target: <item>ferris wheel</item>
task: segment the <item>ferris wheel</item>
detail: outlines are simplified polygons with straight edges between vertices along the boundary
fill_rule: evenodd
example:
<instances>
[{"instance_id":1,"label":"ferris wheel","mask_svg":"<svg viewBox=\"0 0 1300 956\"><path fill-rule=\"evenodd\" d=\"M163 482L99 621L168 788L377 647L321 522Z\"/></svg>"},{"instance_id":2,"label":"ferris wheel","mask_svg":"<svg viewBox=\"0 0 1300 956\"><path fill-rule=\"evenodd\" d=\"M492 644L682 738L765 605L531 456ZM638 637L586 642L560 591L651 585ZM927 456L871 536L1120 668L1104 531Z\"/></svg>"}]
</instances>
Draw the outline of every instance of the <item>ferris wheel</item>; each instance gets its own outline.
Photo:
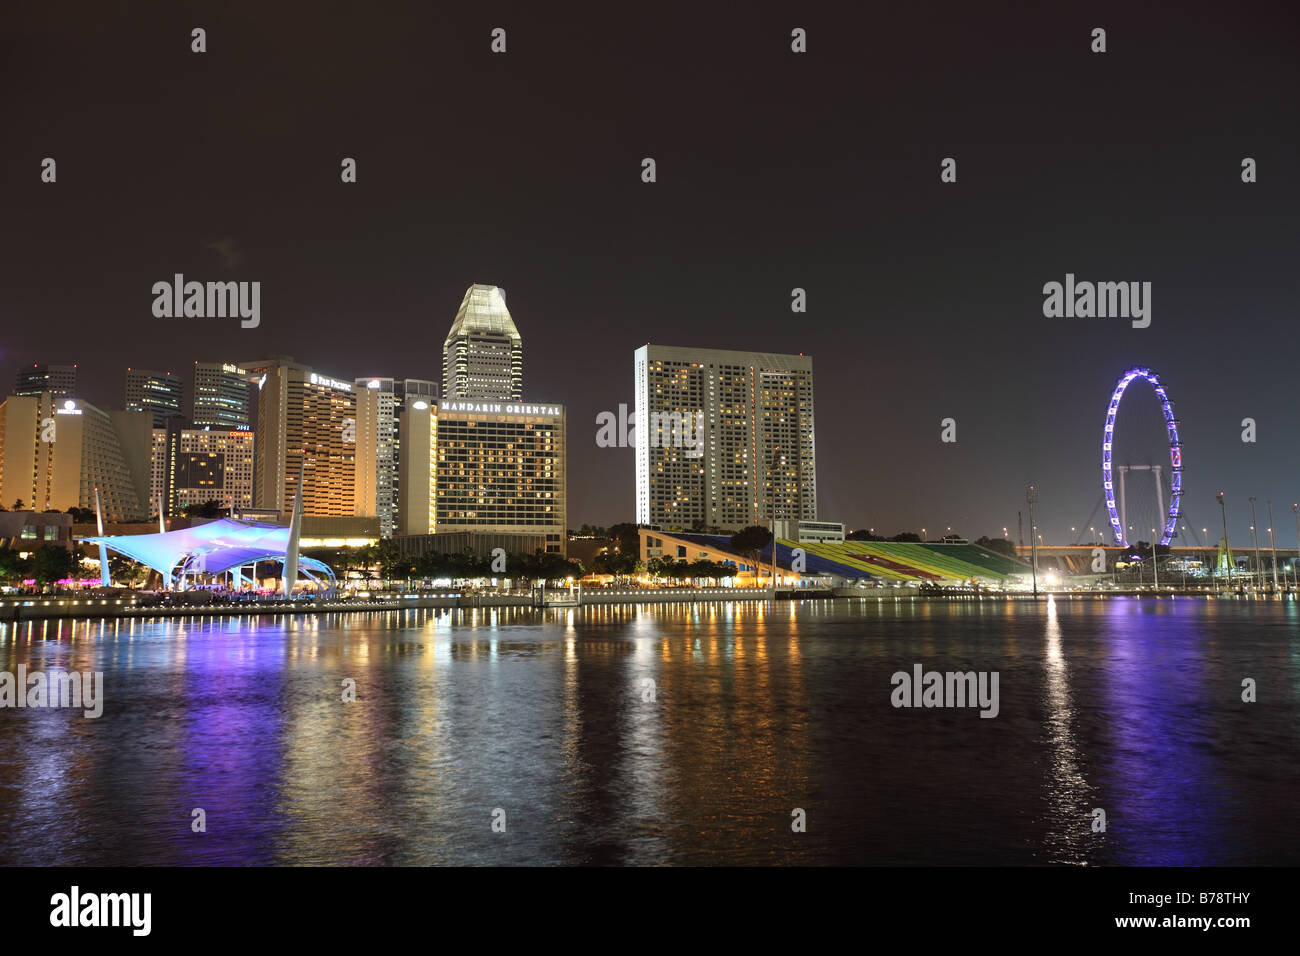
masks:
<instances>
[{"instance_id":1,"label":"ferris wheel","mask_svg":"<svg viewBox=\"0 0 1300 956\"><path fill-rule=\"evenodd\" d=\"M1182 496L1182 463L1178 424L1166 391L1157 374L1148 368L1135 367L1126 371L1119 379L1111 397L1105 424L1102 462L1103 490L1114 540L1122 546L1129 546L1128 499L1126 490L1127 476L1130 471L1150 472L1154 475L1157 511L1164 522L1159 544L1166 547L1176 535ZM1117 416L1121 401L1129 385L1140 377L1151 384L1160 403L1169 444L1169 504L1166 510L1164 502L1163 466L1158 464L1134 465L1115 465L1112 461ZM1119 475L1117 503L1115 474Z\"/></svg>"}]
</instances>

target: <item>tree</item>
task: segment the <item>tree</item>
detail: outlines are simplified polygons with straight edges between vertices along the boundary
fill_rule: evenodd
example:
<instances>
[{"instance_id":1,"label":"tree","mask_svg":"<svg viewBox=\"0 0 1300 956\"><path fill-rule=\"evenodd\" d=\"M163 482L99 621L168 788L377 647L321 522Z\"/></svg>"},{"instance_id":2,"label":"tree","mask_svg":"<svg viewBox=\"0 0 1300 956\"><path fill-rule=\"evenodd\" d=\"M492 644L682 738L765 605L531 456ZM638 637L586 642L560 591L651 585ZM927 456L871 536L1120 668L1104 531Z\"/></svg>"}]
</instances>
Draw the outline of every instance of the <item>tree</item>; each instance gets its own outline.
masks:
<instances>
[{"instance_id":1,"label":"tree","mask_svg":"<svg viewBox=\"0 0 1300 956\"><path fill-rule=\"evenodd\" d=\"M639 525L635 523L620 523L611 526L608 530L609 537L619 540L619 551L640 555L640 540L638 532Z\"/></svg>"},{"instance_id":2,"label":"tree","mask_svg":"<svg viewBox=\"0 0 1300 956\"><path fill-rule=\"evenodd\" d=\"M902 532L888 539L889 541L896 542L921 542L920 536L915 533L909 532Z\"/></svg>"},{"instance_id":3,"label":"tree","mask_svg":"<svg viewBox=\"0 0 1300 956\"><path fill-rule=\"evenodd\" d=\"M375 548L374 560L385 578L393 578L406 577L409 573L411 562L402 558L397 544L390 539L379 541Z\"/></svg>"},{"instance_id":4,"label":"tree","mask_svg":"<svg viewBox=\"0 0 1300 956\"><path fill-rule=\"evenodd\" d=\"M46 545L36 549L32 557L32 575L38 585L44 584L71 577L80 564L80 556L63 547Z\"/></svg>"},{"instance_id":5,"label":"tree","mask_svg":"<svg viewBox=\"0 0 1300 956\"><path fill-rule=\"evenodd\" d=\"M182 512L184 516L192 518L218 518L226 514L219 501L214 499L206 501L202 504L194 504L185 507Z\"/></svg>"},{"instance_id":6,"label":"tree","mask_svg":"<svg viewBox=\"0 0 1300 956\"><path fill-rule=\"evenodd\" d=\"M851 532L846 536L846 540L853 541L882 541L886 539L883 536L877 535L866 529L859 529Z\"/></svg>"},{"instance_id":7,"label":"tree","mask_svg":"<svg viewBox=\"0 0 1300 956\"><path fill-rule=\"evenodd\" d=\"M109 553L110 580L116 583L130 587L145 577L149 571L146 567L130 559L115 553Z\"/></svg>"},{"instance_id":8,"label":"tree","mask_svg":"<svg viewBox=\"0 0 1300 956\"><path fill-rule=\"evenodd\" d=\"M733 574L734 570L723 563L704 559L701 559L681 566L686 570L688 576L694 579L707 578L715 582Z\"/></svg>"},{"instance_id":9,"label":"tree","mask_svg":"<svg viewBox=\"0 0 1300 956\"><path fill-rule=\"evenodd\" d=\"M738 532L730 538L730 545L735 552L751 559L751 566L755 569L756 577L760 554L772 540L772 534L769 529L761 526L749 526Z\"/></svg>"},{"instance_id":10,"label":"tree","mask_svg":"<svg viewBox=\"0 0 1300 956\"><path fill-rule=\"evenodd\" d=\"M20 558L20 552L9 548L0 548L0 580L18 582L25 580L31 576L31 558Z\"/></svg>"},{"instance_id":11,"label":"tree","mask_svg":"<svg viewBox=\"0 0 1300 956\"><path fill-rule=\"evenodd\" d=\"M25 510L25 505L22 499L18 498L14 503L12 510L15 511L21 511Z\"/></svg>"},{"instance_id":12,"label":"tree","mask_svg":"<svg viewBox=\"0 0 1300 956\"><path fill-rule=\"evenodd\" d=\"M593 570L599 573L612 575L617 579L625 578L633 574L642 566L636 553L605 550L596 555L593 561Z\"/></svg>"}]
</instances>

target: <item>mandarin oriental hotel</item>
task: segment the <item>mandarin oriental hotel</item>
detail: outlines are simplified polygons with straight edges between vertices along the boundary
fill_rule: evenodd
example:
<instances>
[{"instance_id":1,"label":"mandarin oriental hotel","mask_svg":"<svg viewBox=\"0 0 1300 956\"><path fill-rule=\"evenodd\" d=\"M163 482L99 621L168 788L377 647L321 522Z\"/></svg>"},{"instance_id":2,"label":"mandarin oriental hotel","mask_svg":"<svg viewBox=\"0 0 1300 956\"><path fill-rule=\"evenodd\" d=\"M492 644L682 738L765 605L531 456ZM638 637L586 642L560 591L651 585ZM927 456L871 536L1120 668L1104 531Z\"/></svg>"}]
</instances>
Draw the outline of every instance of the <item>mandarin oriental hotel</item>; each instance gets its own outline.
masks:
<instances>
[{"instance_id":1,"label":"mandarin oriental hotel","mask_svg":"<svg viewBox=\"0 0 1300 956\"><path fill-rule=\"evenodd\" d=\"M402 414L402 529L405 534L437 534L461 532L544 535L547 553L565 554L566 526L566 446L564 406L554 404L495 400L448 399L421 409L414 405ZM419 506L427 493L427 508Z\"/></svg>"}]
</instances>

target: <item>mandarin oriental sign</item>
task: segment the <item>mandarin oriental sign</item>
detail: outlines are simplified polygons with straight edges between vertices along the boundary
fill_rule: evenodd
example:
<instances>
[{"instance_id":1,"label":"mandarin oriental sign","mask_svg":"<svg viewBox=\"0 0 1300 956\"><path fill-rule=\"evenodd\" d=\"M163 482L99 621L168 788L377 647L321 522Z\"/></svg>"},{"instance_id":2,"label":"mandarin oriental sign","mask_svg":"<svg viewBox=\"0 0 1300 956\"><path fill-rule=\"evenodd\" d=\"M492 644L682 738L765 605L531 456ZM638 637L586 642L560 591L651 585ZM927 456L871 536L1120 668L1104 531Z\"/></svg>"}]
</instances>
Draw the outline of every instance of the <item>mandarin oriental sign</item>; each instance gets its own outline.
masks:
<instances>
[{"instance_id":1,"label":"mandarin oriental sign","mask_svg":"<svg viewBox=\"0 0 1300 956\"><path fill-rule=\"evenodd\" d=\"M489 402L450 401L439 403L439 411L478 413L497 413L513 415L544 415L559 416L562 412L561 406Z\"/></svg>"}]
</instances>

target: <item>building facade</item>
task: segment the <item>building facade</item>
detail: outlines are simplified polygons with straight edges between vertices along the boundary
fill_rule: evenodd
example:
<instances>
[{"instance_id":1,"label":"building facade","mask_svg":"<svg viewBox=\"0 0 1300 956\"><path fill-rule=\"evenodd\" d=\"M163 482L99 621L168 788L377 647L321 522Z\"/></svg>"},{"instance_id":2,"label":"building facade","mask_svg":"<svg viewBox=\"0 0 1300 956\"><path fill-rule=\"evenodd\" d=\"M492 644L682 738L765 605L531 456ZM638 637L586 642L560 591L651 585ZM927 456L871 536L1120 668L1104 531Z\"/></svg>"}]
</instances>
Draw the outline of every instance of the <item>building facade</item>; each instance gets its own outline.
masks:
<instances>
[{"instance_id":1,"label":"building facade","mask_svg":"<svg viewBox=\"0 0 1300 956\"><path fill-rule=\"evenodd\" d=\"M778 519L811 520L816 518L816 484L812 358L808 356L646 345L634 352L636 489L637 523L678 530L737 529Z\"/></svg>"},{"instance_id":2,"label":"building facade","mask_svg":"<svg viewBox=\"0 0 1300 956\"><path fill-rule=\"evenodd\" d=\"M497 399L519 401L522 396L522 339L506 306L504 290L495 286L474 284L467 290L444 343L442 398L447 399Z\"/></svg>"},{"instance_id":3,"label":"building facade","mask_svg":"<svg viewBox=\"0 0 1300 956\"><path fill-rule=\"evenodd\" d=\"M222 508L244 510L253 508L253 478L256 437L250 429L223 429L183 427L177 425L152 431L149 515L156 518L161 498L164 516L171 517L181 515L188 506L200 506L215 499Z\"/></svg>"},{"instance_id":4,"label":"building facade","mask_svg":"<svg viewBox=\"0 0 1300 956\"><path fill-rule=\"evenodd\" d=\"M354 384L319 373L284 356L240 363L254 383L249 406L255 406L253 494L255 507L286 515L292 509L301 465L303 476L303 515L350 517L357 516L355 477L356 441L356 397Z\"/></svg>"},{"instance_id":5,"label":"building facade","mask_svg":"<svg viewBox=\"0 0 1300 956\"><path fill-rule=\"evenodd\" d=\"M459 533L541 536L546 553L566 553L567 459L565 408L555 404L444 399L435 407L418 408L416 402L402 417L402 532L409 535Z\"/></svg>"},{"instance_id":6,"label":"building facade","mask_svg":"<svg viewBox=\"0 0 1300 956\"><path fill-rule=\"evenodd\" d=\"M97 488L106 522L143 520L148 513L147 500L150 479L151 419L147 412L104 411L79 399L57 397L47 392L37 396L10 396L0 407L0 498L11 508L18 500L34 511L94 508Z\"/></svg>"},{"instance_id":7,"label":"building facade","mask_svg":"<svg viewBox=\"0 0 1300 956\"><path fill-rule=\"evenodd\" d=\"M20 369L16 377L14 394L20 396L37 396L44 392L48 392L57 397L77 397L77 365L34 365L30 368Z\"/></svg>"},{"instance_id":8,"label":"building facade","mask_svg":"<svg viewBox=\"0 0 1300 956\"><path fill-rule=\"evenodd\" d=\"M180 377L168 372L161 372L141 369L127 368L125 382L125 410L132 412L147 412L151 415L153 427L163 427L168 418L182 416L183 385Z\"/></svg>"},{"instance_id":9,"label":"building facade","mask_svg":"<svg viewBox=\"0 0 1300 956\"><path fill-rule=\"evenodd\" d=\"M251 423L249 409L249 372L232 363L196 362L194 368L193 393L191 403L190 423L196 427L209 427L228 430L249 427Z\"/></svg>"},{"instance_id":10,"label":"building facade","mask_svg":"<svg viewBox=\"0 0 1300 956\"><path fill-rule=\"evenodd\" d=\"M356 379L357 411L356 485L357 493L357 515L379 517L381 537L387 538L396 533L400 520L400 415L410 403L422 400L427 406L436 400L437 383L427 380L380 378Z\"/></svg>"}]
</instances>

